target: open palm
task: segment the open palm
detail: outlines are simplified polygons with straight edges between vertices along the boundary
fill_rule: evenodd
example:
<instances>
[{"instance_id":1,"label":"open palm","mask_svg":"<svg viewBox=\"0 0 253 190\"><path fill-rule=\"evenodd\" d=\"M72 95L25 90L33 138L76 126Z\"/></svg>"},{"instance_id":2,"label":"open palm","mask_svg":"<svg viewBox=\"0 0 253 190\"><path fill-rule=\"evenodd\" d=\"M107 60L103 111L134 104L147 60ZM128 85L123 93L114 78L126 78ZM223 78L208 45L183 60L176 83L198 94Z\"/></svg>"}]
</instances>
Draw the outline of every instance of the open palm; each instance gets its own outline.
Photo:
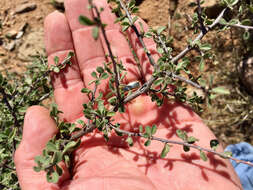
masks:
<instances>
[{"instance_id":1,"label":"open palm","mask_svg":"<svg viewBox=\"0 0 253 190\"><path fill-rule=\"evenodd\" d=\"M173 145L171 151L164 160L159 157L164 144L153 141L149 147L143 146L143 140L138 138L134 139L134 146L129 148L123 139L113 135L107 144L100 133L95 132L82 138L82 144L74 155L74 167L70 173L62 163L64 172L58 184L48 184L44 172L37 173L33 171L34 157L41 154L48 140L57 133L56 125L45 108L35 106L28 109L25 119L23 138L21 143L15 154L15 162L20 185L24 190L35 189L80 189L84 190L88 189L133 190L140 190L195 189L241 189L240 183L229 162L210 155L208 163L201 160L197 152L193 150L188 153L184 153L181 146ZM92 36L92 27L79 25L78 18L80 14L92 18L92 14L88 8L88 0L65 0L66 15L55 11L45 19L45 33L49 64L54 64L54 57L58 56L61 62L71 50L77 55L72 61L72 65L60 73L51 75L54 89L55 100L58 105L59 110L63 111L61 118L68 122L74 122L78 119L84 119L82 104L88 102L87 96L81 93L81 89L85 87L91 88L88 84L92 79L90 73L107 60L105 55L108 51L102 37L96 41ZM198 145L209 148L209 141L215 138L211 131L204 125L199 117L187 107L174 102L166 102L162 107L157 108L147 95L142 95L126 105L126 113L115 115L115 120L121 124L121 128L133 131L138 130L139 125L150 125L155 124L159 127L156 136L173 140L179 140L175 133L177 129L183 129L199 139ZM153 70L134 33L129 29L128 38L141 62L142 74L136 65L127 41L118 24L114 24L115 17L111 12L106 0L97 0L93 3L106 9L101 14L102 22L107 24L106 33L114 53L127 69L126 83L135 80L141 80L143 73L147 79ZM152 55L157 59L154 42L147 38L145 42ZM106 83L97 90L106 91ZM141 21L146 30L148 25Z\"/></svg>"}]
</instances>

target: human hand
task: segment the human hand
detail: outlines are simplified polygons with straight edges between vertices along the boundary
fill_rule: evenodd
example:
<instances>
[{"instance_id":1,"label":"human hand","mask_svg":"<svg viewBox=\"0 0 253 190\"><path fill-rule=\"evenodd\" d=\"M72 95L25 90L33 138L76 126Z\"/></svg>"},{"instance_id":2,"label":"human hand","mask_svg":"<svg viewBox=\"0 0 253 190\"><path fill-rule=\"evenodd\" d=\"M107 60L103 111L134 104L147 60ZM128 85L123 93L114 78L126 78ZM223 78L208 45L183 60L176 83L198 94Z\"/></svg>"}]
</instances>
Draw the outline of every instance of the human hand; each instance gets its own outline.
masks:
<instances>
[{"instance_id":1,"label":"human hand","mask_svg":"<svg viewBox=\"0 0 253 190\"><path fill-rule=\"evenodd\" d=\"M50 184L46 181L45 172L36 173L33 169L35 156L40 155L47 142L57 133L56 125L45 108L35 106L28 109L25 119L22 141L15 154L15 162L20 185L24 190L35 189L88 189L133 190L141 189L145 190L190 189L241 189L240 183L229 162L208 153L209 162L205 162L200 159L198 151L192 150L188 153L183 152L182 147L174 144L169 154L163 160L159 156L164 144L153 141L149 147L143 146L143 140L136 138L133 147L129 147L118 137L112 136L109 142L105 142L101 134L95 132L82 138L82 144L74 154L74 166L70 173L62 163L63 174L57 184ZM79 15L85 15L91 18L91 14L87 8L88 0L65 0L66 15L56 12L50 14L45 21L46 48L49 56L49 65L54 64L53 57L58 56L61 61L66 57L69 51L74 51L76 56L72 61L72 65L60 73L51 75L55 99L59 109L64 112L60 117L67 122L74 122L79 119L84 119L82 103L88 102L88 98L80 92L82 88L87 87L91 79L90 72L106 60L105 55L107 49L102 39L95 41L91 34L91 27L81 26L78 21ZM158 109L148 96L142 95L126 105L126 113L115 115L115 120L120 123L122 128L133 131L140 125L158 125L158 130L155 136L167 139L181 141L175 134L177 129L186 130L191 135L199 138L198 145L202 147L209 147L210 140L215 138L211 131L204 125L199 117L186 106L173 102L165 102L163 106ZM106 32L114 53L121 60L128 71L126 82L140 80L141 75L134 64L134 59L128 44L120 30L120 26L114 23L115 17L111 13L105 0L98 0L94 2L97 6L106 8L101 15L102 22L108 24ZM133 32L128 31L130 41L136 51L142 66L143 74L148 78L151 71L151 67ZM145 42L152 55L156 57L154 41L146 38ZM105 91L106 83L99 87L99 91ZM148 28L143 21L144 29ZM222 147L217 150L222 152Z\"/></svg>"}]
</instances>

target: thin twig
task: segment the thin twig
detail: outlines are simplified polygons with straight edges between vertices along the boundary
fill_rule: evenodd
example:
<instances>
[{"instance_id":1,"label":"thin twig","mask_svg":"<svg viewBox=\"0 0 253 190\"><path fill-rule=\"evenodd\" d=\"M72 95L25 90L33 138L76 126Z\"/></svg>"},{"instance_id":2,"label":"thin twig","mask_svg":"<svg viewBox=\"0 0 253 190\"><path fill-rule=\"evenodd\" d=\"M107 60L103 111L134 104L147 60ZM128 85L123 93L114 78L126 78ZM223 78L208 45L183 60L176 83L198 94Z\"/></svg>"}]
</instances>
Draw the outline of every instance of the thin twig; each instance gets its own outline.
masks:
<instances>
[{"instance_id":1,"label":"thin twig","mask_svg":"<svg viewBox=\"0 0 253 190\"><path fill-rule=\"evenodd\" d=\"M206 34L207 32L207 30L204 24L204 22L202 16L202 11L200 3L200 0L197 0L197 4L198 8L197 10L198 18L200 24L200 28L203 34Z\"/></svg>"},{"instance_id":2,"label":"thin twig","mask_svg":"<svg viewBox=\"0 0 253 190\"><path fill-rule=\"evenodd\" d=\"M226 23L228 24L218 23L222 25L235 27L240 28L247 30L253 30L253 26L242 25L240 24L232 24Z\"/></svg>"},{"instance_id":3,"label":"thin twig","mask_svg":"<svg viewBox=\"0 0 253 190\"><path fill-rule=\"evenodd\" d=\"M181 76L175 74L171 72L166 72L166 76L167 75L175 79L177 79L186 83L198 89L201 89L205 91L206 89L202 86L201 86L198 84L192 81Z\"/></svg>"},{"instance_id":4,"label":"thin twig","mask_svg":"<svg viewBox=\"0 0 253 190\"><path fill-rule=\"evenodd\" d=\"M127 17L128 17L131 27L134 31L136 33L137 37L139 40L139 41L141 44L148 58L151 65L155 66L155 62L151 54L148 50L143 40L143 37L139 32L136 26L135 26L132 18L124 3L123 4L122 0L117 0L119 1L121 6L125 12Z\"/></svg>"},{"instance_id":5,"label":"thin twig","mask_svg":"<svg viewBox=\"0 0 253 190\"><path fill-rule=\"evenodd\" d=\"M98 10L96 6L92 4L93 9L94 8L98 18L99 18L99 23L102 33L103 36L105 40L107 48L109 52L109 55L113 64L113 68L115 76L115 82L116 86L117 98L119 102L120 105L122 102L122 100L119 88L119 74L117 70L117 64L114 58L112 51L111 46L107 37L104 26L103 25L101 22L100 12Z\"/></svg>"},{"instance_id":6,"label":"thin twig","mask_svg":"<svg viewBox=\"0 0 253 190\"><path fill-rule=\"evenodd\" d=\"M162 45L162 48L166 54L167 56L169 53L169 52L164 41L162 40L160 35L157 35L159 43ZM171 59L172 58L171 54L169 58Z\"/></svg>"},{"instance_id":7,"label":"thin twig","mask_svg":"<svg viewBox=\"0 0 253 190\"><path fill-rule=\"evenodd\" d=\"M247 161L241 160L238 159L224 154L225 153L220 153L213 150L201 147L197 145L191 144L184 142L177 141L173 140L169 140L160 138L158 137L152 136L148 139L158 141L163 143L174 144L180 145L182 146L186 146L190 148L196 149L200 151L204 151L207 152L212 153L219 156L223 158L230 159L236 161L237 163L241 163L246 164L250 166L253 166L253 163ZM123 134L130 136L138 137L142 137L145 138L144 135L145 134L139 133L131 132L120 129L116 127L112 124L110 124L110 127L116 131Z\"/></svg>"},{"instance_id":8,"label":"thin twig","mask_svg":"<svg viewBox=\"0 0 253 190\"><path fill-rule=\"evenodd\" d=\"M71 141L74 140L78 140L76 139L80 138L85 135L92 132L95 128L96 130L96 125L92 124L91 124L86 127L81 129L83 130L78 132L77 133L72 135L70 139Z\"/></svg>"}]
</instances>

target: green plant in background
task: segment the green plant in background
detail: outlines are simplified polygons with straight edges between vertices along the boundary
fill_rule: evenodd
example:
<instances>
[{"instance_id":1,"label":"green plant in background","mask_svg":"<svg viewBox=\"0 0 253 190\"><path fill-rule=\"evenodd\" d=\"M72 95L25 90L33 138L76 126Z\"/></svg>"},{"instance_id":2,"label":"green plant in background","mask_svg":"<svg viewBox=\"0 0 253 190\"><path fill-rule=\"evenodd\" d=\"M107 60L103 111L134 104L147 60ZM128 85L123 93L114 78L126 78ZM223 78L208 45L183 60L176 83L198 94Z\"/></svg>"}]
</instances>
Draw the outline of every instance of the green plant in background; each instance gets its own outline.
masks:
<instances>
[{"instance_id":1,"label":"green plant in background","mask_svg":"<svg viewBox=\"0 0 253 190\"><path fill-rule=\"evenodd\" d=\"M195 5L198 11L192 17L192 27L195 34L199 33L195 39L189 39L187 47L181 52L173 57L173 50L169 46L171 41L171 37L166 36L165 31L166 27L161 27L144 32L142 25L138 21L138 17L130 16L138 11L134 0L129 1L126 5L120 0L110 0L107 2L114 2L117 6L112 11L118 15L117 21L121 24L123 32L130 28L134 30L145 51L151 65L155 68L151 78L142 85L138 81L124 86L122 81L126 75L126 70L122 64L117 62L115 57L112 53L105 31L106 25L101 22L100 15L103 9L99 9L89 0L90 4L89 9L93 9L96 12L93 21L81 14L79 18L79 22L84 25L93 26L92 35L94 39L98 39L100 31L106 43L111 61L98 67L90 74L94 78L90 83L95 87L91 90L87 88L82 89L82 93L86 94L90 101L84 105L83 115L88 119L88 124L81 120L78 121L78 125L61 121L58 116L61 111L56 108L58 107L52 104L51 115L54 119L59 129L59 133L47 143L42 155L39 155L34 159L37 164L33 169L38 172L42 170L46 171L48 181L56 183L63 172L59 164L63 160L67 167L71 167L71 154L80 144L82 136L91 132L97 128L102 134L107 142L111 132L114 131L120 136L127 136L126 141L130 146L134 145L132 137L140 137L145 139L144 146L149 146L154 140L163 143L165 147L161 151L161 157L164 158L169 152L171 144L177 144L182 145L183 151L188 152L191 148L199 150L201 159L205 161L207 160L206 152L210 152L226 159L232 159L238 162L242 162L246 164L251 164L233 158L229 152L215 152L216 148L219 143L215 138L210 143L210 150L197 145L197 137L189 136L184 130L177 130L177 135L182 141L173 141L159 138L155 136L157 128L156 125L150 126L140 126L138 133L126 131L120 128L120 123L113 123L113 116L118 112L124 112L124 105L144 93L148 94L155 103L159 106L163 104L165 100L176 100L190 104L197 111L201 111L200 104L207 103L211 106L211 100L221 95L225 95L230 94L228 90L222 87L213 87L213 78L211 75L208 80L202 77L202 73L204 69L206 60L212 59L211 44L201 42L202 38L210 31L215 29L217 25L225 25L220 31L228 29L230 27L238 27L243 28L247 31L252 27L243 25L244 22L227 21L223 19L225 12L235 8L238 4L238 0L224 0L222 3L226 5L216 19L209 19L203 12L201 8L201 2L197 0ZM18 78L8 73L4 76L0 74L0 92L2 100L0 104L1 129L0 140L0 160L1 166L0 185L4 188L18 189L18 183L13 162L12 157L17 145L20 141L22 132L22 125L26 108L32 105L40 104L45 99L51 96L52 90L49 84L49 78L48 76L50 72L59 73L66 67L71 67L71 58L75 55L71 52L62 63L59 62L59 58L55 57L55 65L48 68L45 58L41 58L30 67L25 75ZM143 38L153 38L157 45L157 50L161 56L156 63L146 47ZM199 64L199 71L197 75L193 75L189 68L190 59L186 54L195 49L200 55L195 57ZM97 88L104 80L108 80L109 86L109 93L105 95L101 93L97 94ZM200 96L195 92L189 95L186 92L189 85L195 88L202 90L204 95ZM140 25L141 31L137 29L136 25ZM105 100L107 100L109 107L105 106ZM171 86L176 88L172 91L170 90Z\"/></svg>"},{"instance_id":2,"label":"green plant in background","mask_svg":"<svg viewBox=\"0 0 253 190\"><path fill-rule=\"evenodd\" d=\"M46 58L42 57L38 57L36 61L32 65L28 66L27 70L22 77L14 73L10 73L0 74L0 96L2 101L0 103L0 161L1 165L0 170L0 183L1 189L7 188L16 189L19 187L16 175L15 167L13 161L13 155L15 150L21 139L22 131L22 127L26 110L29 106L34 105L41 104L41 102L51 96L52 90L51 86L49 84L49 78L47 68L47 62Z\"/></svg>"}]
</instances>

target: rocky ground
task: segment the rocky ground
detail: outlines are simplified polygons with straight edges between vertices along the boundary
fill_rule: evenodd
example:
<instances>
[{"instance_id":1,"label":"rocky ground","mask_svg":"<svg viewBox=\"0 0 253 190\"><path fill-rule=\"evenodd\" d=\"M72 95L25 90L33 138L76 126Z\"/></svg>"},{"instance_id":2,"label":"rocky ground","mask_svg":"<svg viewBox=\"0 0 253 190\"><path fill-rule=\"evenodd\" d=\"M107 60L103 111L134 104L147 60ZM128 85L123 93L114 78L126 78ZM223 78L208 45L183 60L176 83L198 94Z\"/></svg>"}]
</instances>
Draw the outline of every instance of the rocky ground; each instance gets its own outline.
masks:
<instances>
[{"instance_id":1,"label":"rocky ground","mask_svg":"<svg viewBox=\"0 0 253 190\"><path fill-rule=\"evenodd\" d=\"M205 75L212 74L216 76L216 83L224 85L233 90L233 95L225 98L222 97L214 103L212 108L205 107L202 116L204 120L212 129L221 141L222 140L225 144L236 143L242 141L247 141L253 143L253 137L249 134L253 132L250 118L252 99L241 87L238 82L240 78L236 74L236 65L242 58L240 52L242 49L240 41L241 31L236 29L232 29L223 33L211 32L204 39L213 45L216 55L215 60L209 63L205 69ZM43 39L43 21L46 15L60 7L61 4L56 4L51 0L0 0L0 7L0 72L5 70L12 71L22 74L26 65L32 62L33 58L38 54L45 55ZM195 0L138 0L136 1L140 8L138 15L144 19L150 26L155 27L163 25L170 25L168 34L174 37L173 47L175 54L183 50L189 37L193 37L192 32L189 28L189 16L194 12L190 4ZM215 18L221 9L215 0L209 0L203 4L209 17ZM193 62L192 67L196 67ZM55 0L60 2L61 0Z\"/></svg>"}]
</instances>

